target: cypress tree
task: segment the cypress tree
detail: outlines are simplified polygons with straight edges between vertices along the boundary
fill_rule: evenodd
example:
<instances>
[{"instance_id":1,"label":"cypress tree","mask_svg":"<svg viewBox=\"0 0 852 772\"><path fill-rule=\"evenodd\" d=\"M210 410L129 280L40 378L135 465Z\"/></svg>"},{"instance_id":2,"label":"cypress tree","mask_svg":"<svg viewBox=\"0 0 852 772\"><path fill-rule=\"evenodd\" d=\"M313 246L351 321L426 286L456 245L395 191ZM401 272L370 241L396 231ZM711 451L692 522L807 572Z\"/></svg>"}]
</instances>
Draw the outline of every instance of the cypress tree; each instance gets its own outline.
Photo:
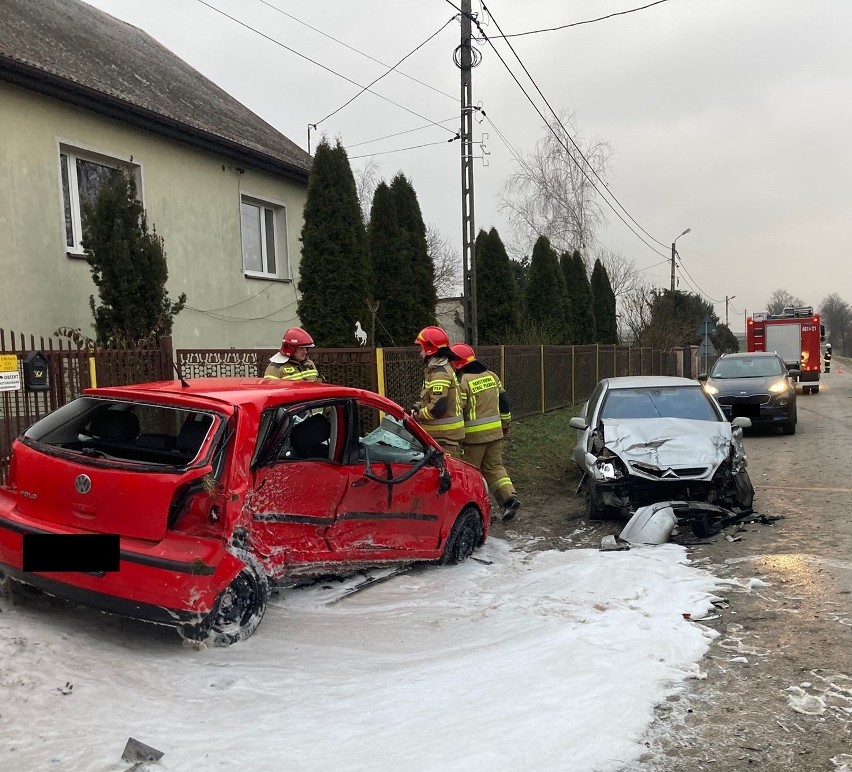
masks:
<instances>
[{"instance_id":1,"label":"cypress tree","mask_svg":"<svg viewBox=\"0 0 852 772\"><path fill-rule=\"evenodd\" d=\"M612 290L607 271L599 259L595 261L590 284L593 296L595 323L595 337L597 343L608 344L618 344L618 339L615 296Z\"/></svg>"},{"instance_id":2,"label":"cypress tree","mask_svg":"<svg viewBox=\"0 0 852 772\"><path fill-rule=\"evenodd\" d=\"M404 346L412 342L417 331L411 333L412 319L409 280L411 274L410 255L408 236L401 227L396 198L387 184L383 180L375 190L371 210L368 231L369 252L375 278L374 299L379 302L375 335L377 345L392 346Z\"/></svg>"},{"instance_id":3,"label":"cypress tree","mask_svg":"<svg viewBox=\"0 0 852 772\"><path fill-rule=\"evenodd\" d=\"M496 229L492 228L488 233L482 230L478 234L475 246L477 290L477 318L479 339L480 343L487 345L504 343L520 326L520 311L519 294L509 257Z\"/></svg>"},{"instance_id":4,"label":"cypress tree","mask_svg":"<svg viewBox=\"0 0 852 772\"><path fill-rule=\"evenodd\" d=\"M90 296L90 306L94 319L97 341L102 344L108 343L129 347L143 340L156 340L172 332L173 318L185 307L186 295L182 293L175 304L171 302L166 289L168 270L163 241L154 228L149 233L145 209L137 199L135 181L131 175L118 171L102 189L93 203L84 203L85 225L82 241L101 303L96 305L94 296Z\"/></svg>"},{"instance_id":5,"label":"cypress tree","mask_svg":"<svg viewBox=\"0 0 852 772\"><path fill-rule=\"evenodd\" d=\"M560 263L566 278L569 288L573 343L578 344L586 344L593 343L595 339L594 312L591 287L586 271L585 264L579 251L575 250L572 254L564 253L560 258Z\"/></svg>"},{"instance_id":6,"label":"cypress tree","mask_svg":"<svg viewBox=\"0 0 852 772\"><path fill-rule=\"evenodd\" d=\"M525 296L525 322L539 335L542 342L553 343L564 343L571 339L566 320L566 293L564 277L559 266L558 256L545 236L541 236L536 242L532 254Z\"/></svg>"},{"instance_id":7,"label":"cypress tree","mask_svg":"<svg viewBox=\"0 0 852 772\"><path fill-rule=\"evenodd\" d=\"M406 345L413 340L419 330L430 324L434 324L437 299L434 264L428 250L426 235L426 228L416 193L410 182L402 173L398 173L391 182L390 188L394 198L400 227L404 235L408 257L408 273L404 278L407 293L398 295L396 302L404 300L409 312L409 326L402 337Z\"/></svg>"},{"instance_id":8,"label":"cypress tree","mask_svg":"<svg viewBox=\"0 0 852 772\"><path fill-rule=\"evenodd\" d=\"M317 148L309 178L303 228L301 233L302 251L300 269L298 314L302 324L319 346L350 346L355 322L369 317L368 301L372 294L372 277L366 245L366 238L354 179L345 150L338 140L334 148L324 137Z\"/></svg>"}]
</instances>

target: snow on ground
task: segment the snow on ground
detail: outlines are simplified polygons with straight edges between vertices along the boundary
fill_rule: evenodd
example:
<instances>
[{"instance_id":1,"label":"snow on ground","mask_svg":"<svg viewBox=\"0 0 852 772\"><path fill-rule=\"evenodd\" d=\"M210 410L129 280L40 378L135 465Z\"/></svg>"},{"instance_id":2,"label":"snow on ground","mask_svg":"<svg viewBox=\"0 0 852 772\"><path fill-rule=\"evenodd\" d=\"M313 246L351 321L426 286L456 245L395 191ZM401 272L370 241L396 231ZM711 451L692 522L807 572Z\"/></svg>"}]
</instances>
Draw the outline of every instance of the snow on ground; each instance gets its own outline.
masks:
<instances>
[{"instance_id":1,"label":"snow on ground","mask_svg":"<svg viewBox=\"0 0 852 772\"><path fill-rule=\"evenodd\" d=\"M330 605L322 586L286 592L274 598L261 627L249 641L227 648L192 648L169 630L52 603L45 597L0 602L0 770L127 770L120 756L129 736L166 753L144 770L395 770L616 770L645 751L641 741L656 704L701 673L697 665L715 633L683 616L700 617L709 611L719 579L689 564L683 547L671 544L622 552L583 550L533 552L513 551L507 542L493 538L476 556L492 564L471 561L452 567L420 567Z\"/></svg>"}]
</instances>

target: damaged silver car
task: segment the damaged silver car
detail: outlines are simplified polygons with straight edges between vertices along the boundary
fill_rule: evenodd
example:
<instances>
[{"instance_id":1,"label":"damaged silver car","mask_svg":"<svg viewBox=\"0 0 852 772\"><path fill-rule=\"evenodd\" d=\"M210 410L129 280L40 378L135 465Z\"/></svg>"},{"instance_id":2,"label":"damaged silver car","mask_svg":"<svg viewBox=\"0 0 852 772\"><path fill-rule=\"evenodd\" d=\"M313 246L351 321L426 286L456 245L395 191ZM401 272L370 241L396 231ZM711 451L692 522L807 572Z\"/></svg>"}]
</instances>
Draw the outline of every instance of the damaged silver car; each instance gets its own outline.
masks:
<instances>
[{"instance_id":1,"label":"damaged silver car","mask_svg":"<svg viewBox=\"0 0 852 772\"><path fill-rule=\"evenodd\" d=\"M742 429L751 425L749 418L739 416L729 423L718 404L697 381L685 378L657 376L636 376L604 379L598 383L580 415L570 419L570 426L578 430L578 441L571 457L584 473L578 491L586 494L586 514L589 520L632 516L637 509L660 502L702 502L731 512L733 517L751 513L754 491L746 468L747 462L742 440ZM696 535L704 535L706 518L696 518Z\"/></svg>"}]
</instances>

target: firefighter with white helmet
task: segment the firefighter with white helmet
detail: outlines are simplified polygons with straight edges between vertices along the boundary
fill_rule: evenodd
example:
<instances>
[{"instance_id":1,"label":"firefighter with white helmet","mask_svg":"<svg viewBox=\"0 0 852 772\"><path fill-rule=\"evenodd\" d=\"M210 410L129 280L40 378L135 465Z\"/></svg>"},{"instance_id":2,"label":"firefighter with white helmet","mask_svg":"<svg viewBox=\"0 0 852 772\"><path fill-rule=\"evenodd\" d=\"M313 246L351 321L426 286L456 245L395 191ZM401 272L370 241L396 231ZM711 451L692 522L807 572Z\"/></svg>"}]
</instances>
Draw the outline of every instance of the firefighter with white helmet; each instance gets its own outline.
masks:
<instances>
[{"instance_id":1,"label":"firefighter with white helmet","mask_svg":"<svg viewBox=\"0 0 852 772\"><path fill-rule=\"evenodd\" d=\"M442 447L450 456L460 457L460 443L464 440L465 432L458 384L450 361L452 354L447 334L441 327L429 326L420 331L415 342L420 346L425 366L423 386L419 401L412 407L410 412L414 418Z\"/></svg>"},{"instance_id":2,"label":"firefighter with white helmet","mask_svg":"<svg viewBox=\"0 0 852 772\"><path fill-rule=\"evenodd\" d=\"M452 362L459 379L465 430L462 458L480 469L487 484L503 511L502 520L507 521L513 519L521 505L511 480L503 464L502 455L503 436L508 432L511 421L510 403L497 374L489 370L478 360L472 347L463 343L452 345L450 350L457 356Z\"/></svg>"},{"instance_id":3,"label":"firefighter with white helmet","mask_svg":"<svg viewBox=\"0 0 852 772\"><path fill-rule=\"evenodd\" d=\"M315 346L313 339L305 330L299 327L291 327L284 332L281 346L278 353L271 357L270 362L264 374L264 378L297 381L315 382L321 380L315 364L308 356L308 349Z\"/></svg>"}]
</instances>

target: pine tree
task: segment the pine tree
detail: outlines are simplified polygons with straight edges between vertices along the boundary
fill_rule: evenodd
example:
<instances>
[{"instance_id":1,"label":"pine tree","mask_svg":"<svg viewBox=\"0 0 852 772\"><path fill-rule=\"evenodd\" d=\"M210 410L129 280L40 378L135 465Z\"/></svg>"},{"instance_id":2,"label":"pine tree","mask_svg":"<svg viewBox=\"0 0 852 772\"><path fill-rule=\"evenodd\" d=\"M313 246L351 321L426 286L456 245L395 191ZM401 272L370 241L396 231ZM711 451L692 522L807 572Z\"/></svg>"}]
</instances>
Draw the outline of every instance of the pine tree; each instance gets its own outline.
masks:
<instances>
[{"instance_id":1,"label":"pine tree","mask_svg":"<svg viewBox=\"0 0 852 772\"><path fill-rule=\"evenodd\" d=\"M560 258L560 264L565 275L569 289L573 342L577 344L589 344L595 341L595 321L591 287L586 271L585 264L579 251L575 250L572 254L564 253Z\"/></svg>"},{"instance_id":2,"label":"pine tree","mask_svg":"<svg viewBox=\"0 0 852 772\"><path fill-rule=\"evenodd\" d=\"M571 339L566 319L566 294L564 277L559 266L558 258L547 237L541 236L535 244L530 262L529 275L525 296L525 305L526 311L524 320L528 328L536 333L542 343L566 343Z\"/></svg>"},{"instance_id":3,"label":"pine tree","mask_svg":"<svg viewBox=\"0 0 852 772\"><path fill-rule=\"evenodd\" d=\"M403 278L406 284L406 294L398 296L397 302L404 297L409 311L409 326L403 337L406 345L414 339L418 331L427 325L434 324L437 299L434 264L429 253L426 235L426 228L416 193L410 182L402 173L398 173L391 182L390 188L395 201L400 227L404 234L408 253L409 274Z\"/></svg>"},{"instance_id":4,"label":"pine tree","mask_svg":"<svg viewBox=\"0 0 852 772\"><path fill-rule=\"evenodd\" d=\"M350 346L355 322L369 317L368 303L372 295L372 275L367 251L366 238L354 179L345 150L338 140L334 148L324 137L317 148L309 178L303 228L301 232L302 250L300 269L298 314L302 325L312 336L319 346Z\"/></svg>"},{"instance_id":5,"label":"pine tree","mask_svg":"<svg viewBox=\"0 0 852 772\"><path fill-rule=\"evenodd\" d=\"M100 192L93 203L84 203L85 225L82 241L101 303L97 306L93 295L89 298L98 343L130 347L142 341L158 340L172 331L173 319L185 306L186 296L183 292L175 303L171 302L166 289L168 271L163 239L153 229L149 233L145 209L137 199L135 180L132 176L118 170Z\"/></svg>"},{"instance_id":6,"label":"pine tree","mask_svg":"<svg viewBox=\"0 0 852 772\"><path fill-rule=\"evenodd\" d=\"M483 229L478 234L475 245L477 292L477 321L479 342L484 345L503 344L516 332L520 324L520 312L519 293L509 257L496 229L492 228L487 234Z\"/></svg>"},{"instance_id":7,"label":"pine tree","mask_svg":"<svg viewBox=\"0 0 852 772\"><path fill-rule=\"evenodd\" d=\"M595 324L595 338L597 343L606 344L618 344L618 339L615 296L612 290L607 272L600 260L595 261L590 284L593 296Z\"/></svg>"},{"instance_id":8,"label":"pine tree","mask_svg":"<svg viewBox=\"0 0 852 772\"><path fill-rule=\"evenodd\" d=\"M368 229L368 241L370 257L375 277L374 299L379 302L375 335L377 345L390 346L402 346L410 344L416 334L411 332L412 316L409 290L410 264L410 252L408 248L408 236L401 227L396 199L387 183L382 180L376 188L373 198Z\"/></svg>"}]
</instances>

